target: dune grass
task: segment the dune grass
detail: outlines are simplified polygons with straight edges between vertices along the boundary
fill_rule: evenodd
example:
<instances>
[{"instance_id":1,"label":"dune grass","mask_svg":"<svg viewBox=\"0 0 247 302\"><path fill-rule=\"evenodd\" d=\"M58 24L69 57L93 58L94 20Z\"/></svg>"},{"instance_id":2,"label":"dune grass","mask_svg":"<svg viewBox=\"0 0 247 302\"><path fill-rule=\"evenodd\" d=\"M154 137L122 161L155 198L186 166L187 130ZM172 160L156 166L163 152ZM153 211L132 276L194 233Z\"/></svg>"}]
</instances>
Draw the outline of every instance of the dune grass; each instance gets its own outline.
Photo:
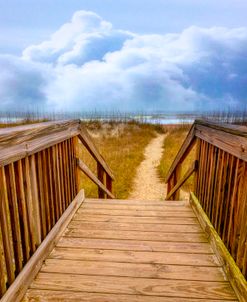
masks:
<instances>
[{"instance_id":1,"label":"dune grass","mask_svg":"<svg viewBox=\"0 0 247 302\"><path fill-rule=\"evenodd\" d=\"M89 123L85 123L85 126L107 163L110 167L114 174L115 178L113 185L113 192L117 198L123 199L127 198L132 188L133 180L136 174L136 170L138 166L144 158L144 150L151 139L155 137L156 133L164 131L162 127L157 125L140 124L135 122L124 123L112 122L108 123L93 122ZM97 187L82 173L80 173L80 186L85 189L85 193L87 197L97 197ZM84 148L80 148L80 156L95 174L97 169L95 162Z\"/></svg>"},{"instance_id":2,"label":"dune grass","mask_svg":"<svg viewBox=\"0 0 247 302\"><path fill-rule=\"evenodd\" d=\"M172 127L167 128L168 134L164 142L163 149L164 147L163 155L160 163L158 167L159 174L162 179L165 179L173 161L175 158L183 142L187 135L191 125L177 125ZM183 163L182 167L181 176L185 174L192 162L195 157L195 150L193 149ZM186 191L189 191L193 189L193 174L187 181L182 188Z\"/></svg>"}]
</instances>

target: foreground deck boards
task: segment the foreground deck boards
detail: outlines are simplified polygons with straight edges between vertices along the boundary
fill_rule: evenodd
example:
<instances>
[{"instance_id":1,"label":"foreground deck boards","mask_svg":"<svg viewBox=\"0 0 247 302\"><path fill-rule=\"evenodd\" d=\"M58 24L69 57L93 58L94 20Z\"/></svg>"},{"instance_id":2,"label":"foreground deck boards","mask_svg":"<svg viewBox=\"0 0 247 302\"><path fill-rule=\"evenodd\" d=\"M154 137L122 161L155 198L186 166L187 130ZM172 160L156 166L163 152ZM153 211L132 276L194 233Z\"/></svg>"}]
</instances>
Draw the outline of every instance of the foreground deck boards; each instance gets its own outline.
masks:
<instances>
[{"instance_id":1,"label":"foreground deck boards","mask_svg":"<svg viewBox=\"0 0 247 302\"><path fill-rule=\"evenodd\" d=\"M157 201L101 200L86 200L73 218L63 236L43 265L41 270L31 285L23 301L56 301L119 302L128 301L132 302L191 301L238 301L228 281L224 276L223 271L217 258L214 254L192 210L187 202Z\"/></svg>"}]
</instances>

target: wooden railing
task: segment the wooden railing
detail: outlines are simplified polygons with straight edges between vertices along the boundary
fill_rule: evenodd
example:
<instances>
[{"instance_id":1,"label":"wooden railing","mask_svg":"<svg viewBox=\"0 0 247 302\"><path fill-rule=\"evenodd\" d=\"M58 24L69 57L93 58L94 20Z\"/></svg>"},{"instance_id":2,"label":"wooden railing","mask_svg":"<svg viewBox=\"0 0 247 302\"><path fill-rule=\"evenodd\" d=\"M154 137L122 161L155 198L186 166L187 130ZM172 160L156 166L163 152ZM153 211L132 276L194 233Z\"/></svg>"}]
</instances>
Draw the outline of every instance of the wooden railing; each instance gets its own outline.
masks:
<instances>
[{"instance_id":1,"label":"wooden railing","mask_svg":"<svg viewBox=\"0 0 247 302\"><path fill-rule=\"evenodd\" d=\"M80 189L77 175L81 169L99 188L99 198L108 196L113 199L112 187L113 174L93 143L80 121L74 121L50 122L25 126L21 126L0 130L0 298L14 281L25 265L72 202ZM97 162L98 170L98 176L94 175L82 160L77 158L78 138Z\"/></svg>"},{"instance_id":2,"label":"wooden railing","mask_svg":"<svg viewBox=\"0 0 247 302\"><path fill-rule=\"evenodd\" d=\"M193 191L203 209L244 276L247 277L247 127L239 126L215 124L210 122L196 121L191 128L167 175L168 191L167 199L175 200L179 198L179 190L184 182L194 173L194 186ZM196 147L195 157L195 161L185 176L181 177L181 166L193 147Z\"/></svg>"}]
</instances>

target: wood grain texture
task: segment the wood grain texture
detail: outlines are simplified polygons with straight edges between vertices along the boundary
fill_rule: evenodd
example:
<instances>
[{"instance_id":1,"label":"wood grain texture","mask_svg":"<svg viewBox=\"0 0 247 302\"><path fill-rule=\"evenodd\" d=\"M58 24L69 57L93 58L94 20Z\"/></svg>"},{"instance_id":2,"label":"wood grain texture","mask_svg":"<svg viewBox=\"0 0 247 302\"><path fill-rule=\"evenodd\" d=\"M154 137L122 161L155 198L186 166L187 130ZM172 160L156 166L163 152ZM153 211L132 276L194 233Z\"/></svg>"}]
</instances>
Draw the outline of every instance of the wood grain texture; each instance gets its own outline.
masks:
<instances>
[{"instance_id":1,"label":"wood grain texture","mask_svg":"<svg viewBox=\"0 0 247 302\"><path fill-rule=\"evenodd\" d=\"M198 125L196 125L195 135L201 139L205 141L206 141L212 145L217 147L227 152L228 153L233 155L240 159L247 160L247 141L245 137L242 137L238 136L222 131L217 130L208 128L204 126Z\"/></svg>"},{"instance_id":2,"label":"wood grain texture","mask_svg":"<svg viewBox=\"0 0 247 302\"><path fill-rule=\"evenodd\" d=\"M173 280L184 280L219 281L226 281L222 269L218 267L203 267L199 266L162 264L156 263L136 263L104 261L97 261L99 262L85 260L81 261L68 259L64 260L60 259L47 259L42 267L41 272L48 273L70 274L85 275L111 276L122 277L145 278L151 278Z\"/></svg>"},{"instance_id":3,"label":"wood grain texture","mask_svg":"<svg viewBox=\"0 0 247 302\"><path fill-rule=\"evenodd\" d=\"M216 267L222 266L221 265L216 255L212 254L195 253L171 252L139 251L111 250L95 248L96 249L80 248L60 247L56 247L49 256L49 258L56 259L60 259L69 260L96 261L118 262L125 263L152 263L163 264L180 265Z\"/></svg>"},{"instance_id":4,"label":"wood grain texture","mask_svg":"<svg viewBox=\"0 0 247 302\"><path fill-rule=\"evenodd\" d=\"M131 302L188 302L204 302L202 301L215 302L224 301L226 300L203 299L191 298L167 297L169 296L164 297L158 296L147 296L135 294L134 295L114 294L94 293L96 292L90 293L86 293L76 292L52 290L47 290L29 289L25 298L22 302L35 302L39 301L50 302L58 301L63 302L71 301L82 302L126 302L126 301ZM237 301L236 299L231 301Z\"/></svg>"},{"instance_id":5,"label":"wood grain texture","mask_svg":"<svg viewBox=\"0 0 247 302\"><path fill-rule=\"evenodd\" d=\"M74 217L74 220L89 222L99 222L119 223L117 222L126 223L138 223L145 224L147 228L149 223L150 224L163 224L184 225L198 225L198 222L196 217L183 217L181 220L181 217L161 216L157 217L153 216L143 216L145 217L139 216L126 216L116 215L112 216L108 213L104 215L99 215L89 214L84 212L80 213L77 212Z\"/></svg>"},{"instance_id":6,"label":"wood grain texture","mask_svg":"<svg viewBox=\"0 0 247 302\"><path fill-rule=\"evenodd\" d=\"M128 216L114 216L114 200L109 201L107 209L100 209L106 211L107 215L91 214L92 221L77 220L78 216L89 218L83 211L90 210L90 204L92 204L91 212L96 211L97 200L86 200L70 223L67 229L43 265L40 272L31 285L23 301L31 301L57 299L62 295L58 292L63 292L65 297L71 296L75 301L81 297L89 301L95 298L98 302L105 294L105 299L119 301L124 298L128 301L134 301L140 297L141 301L152 301L153 298L168 302L171 298L175 301L195 301L199 299L203 301L217 300L222 301L235 301L236 297L228 281L225 277L220 264L204 234L198 225L198 220L191 225L183 224L186 217L175 217L177 223L180 219L180 223L169 225L160 223L160 218L169 219L174 217L163 217L157 216L159 211L154 210L154 205L149 206L154 215L150 217L134 215L138 209L138 203L131 205L124 203L117 205L119 211L128 211ZM174 208L181 211L188 212L188 203L181 202L181 207L175 200ZM140 213L146 216L148 206L143 202L140 206ZM139 218L152 219L152 223L140 223L135 220ZM134 219L127 222L119 221L119 217L126 219ZM157 204L160 209L164 203L157 200ZM173 213L172 207L167 204L168 212ZM115 218L115 222L109 222L111 215ZM108 220L97 221L98 217L103 217ZM181 229L185 226L184 233ZM57 297L54 291L59 293Z\"/></svg>"},{"instance_id":7,"label":"wood grain texture","mask_svg":"<svg viewBox=\"0 0 247 302\"><path fill-rule=\"evenodd\" d=\"M158 232L143 231L113 230L105 230L97 229L89 230L77 229L71 228L73 229L67 229L64 236L68 237L85 238L100 238L111 239L134 240L152 241L171 242L177 242L202 243L206 243L207 239L203 233L174 233Z\"/></svg>"},{"instance_id":8,"label":"wood grain texture","mask_svg":"<svg viewBox=\"0 0 247 302\"><path fill-rule=\"evenodd\" d=\"M35 153L58 143L66 140L71 137L78 135L79 131L79 121L77 120L75 121L52 122L36 124L25 126L13 127L0 130L0 165L5 165L18 160L27 156Z\"/></svg>"},{"instance_id":9,"label":"wood grain texture","mask_svg":"<svg viewBox=\"0 0 247 302\"><path fill-rule=\"evenodd\" d=\"M235 300L236 298L233 291L227 282L188 281L186 280L166 280L151 278L139 278L103 276L93 276L85 275L67 274L45 273L40 272L32 284L30 288L34 289L45 288L51 290L62 290L79 291L83 293L91 292L135 295L138 294L151 296L176 297L187 298L216 299Z\"/></svg>"},{"instance_id":10,"label":"wood grain texture","mask_svg":"<svg viewBox=\"0 0 247 302\"><path fill-rule=\"evenodd\" d=\"M150 232L177 233L202 233L202 230L200 226L196 225L174 224L158 224L160 223L154 224L131 223L127 223L95 222L88 222L77 220L73 220L67 228L71 229L92 230L107 230L130 231L146 231Z\"/></svg>"}]
</instances>

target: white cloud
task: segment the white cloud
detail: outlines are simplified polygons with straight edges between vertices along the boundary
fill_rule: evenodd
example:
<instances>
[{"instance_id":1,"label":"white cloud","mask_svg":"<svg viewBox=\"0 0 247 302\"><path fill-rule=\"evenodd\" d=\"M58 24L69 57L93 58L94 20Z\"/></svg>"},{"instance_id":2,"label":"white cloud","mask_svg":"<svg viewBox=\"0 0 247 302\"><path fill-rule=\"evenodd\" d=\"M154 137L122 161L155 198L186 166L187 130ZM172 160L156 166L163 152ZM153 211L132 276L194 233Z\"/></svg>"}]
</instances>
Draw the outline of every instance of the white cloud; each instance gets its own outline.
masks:
<instances>
[{"instance_id":1,"label":"white cloud","mask_svg":"<svg viewBox=\"0 0 247 302\"><path fill-rule=\"evenodd\" d=\"M91 12L80 11L75 13L71 21L65 24L46 41L38 45L34 45L24 49L22 58L2 56L0 60L0 94L2 106L6 108L16 103L32 103L45 105L55 109L80 110L97 109L148 110L146 109L175 110L211 109L231 105L244 105L247 100L247 28L230 29L217 27L213 28L206 28L190 27L180 33L161 35L140 35L117 29L97 15ZM13 94L13 85L16 89Z\"/></svg>"}]
</instances>

